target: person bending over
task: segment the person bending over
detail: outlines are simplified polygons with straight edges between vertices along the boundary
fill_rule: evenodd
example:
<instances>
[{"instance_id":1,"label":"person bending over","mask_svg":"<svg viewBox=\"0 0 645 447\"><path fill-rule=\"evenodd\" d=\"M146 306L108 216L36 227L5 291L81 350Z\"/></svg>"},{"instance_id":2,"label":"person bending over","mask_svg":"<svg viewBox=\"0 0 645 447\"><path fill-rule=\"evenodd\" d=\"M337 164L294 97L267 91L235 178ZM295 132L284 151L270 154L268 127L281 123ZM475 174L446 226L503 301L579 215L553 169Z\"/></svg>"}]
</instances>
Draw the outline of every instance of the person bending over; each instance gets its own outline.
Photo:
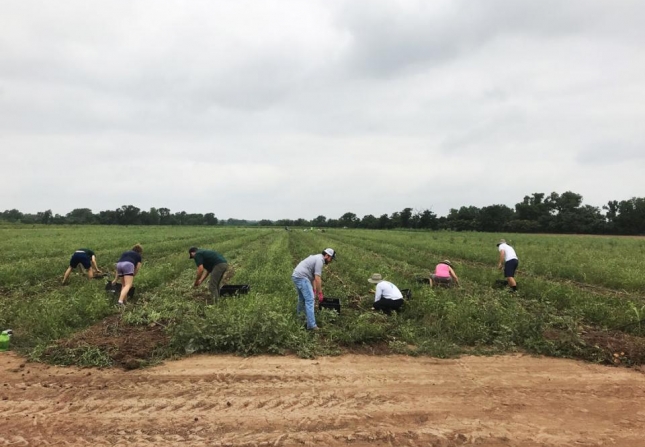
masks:
<instances>
[{"instance_id":1,"label":"person bending over","mask_svg":"<svg viewBox=\"0 0 645 447\"><path fill-rule=\"evenodd\" d=\"M294 270L292 274L292 280L298 293L297 314L300 315L304 309L306 320L307 330L318 330L315 319L314 300L316 295L322 298L322 275L323 265L329 264L336 256L336 252L331 248L327 248L320 254L311 255L299 263Z\"/></svg>"},{"instance_id":2,"label":"person bending over","mask_svg":"<svg viewBox=\"0 0 645 447\"><path fill-rule=\"evenodd\" d=\"M92 279L95 273L99 274L103 272L98 269L95 254L92 250L85 248L80 248L74 252L70 260L69 266L65 272L63 277L62 284L66 283L73 269L81 265L87 272L88 279Z\"/></svg>"},{"instance_id":3,"label":"person bending over","mask_svg":"<svg viewBox=\"0 0 645 447\"><path fill-rule=\"evenodd\" d=\"M400 310L404 303L402 294L398 287L392 283L384 280L380 274L374 273L368 280L369 283L376 284L373 309L383 312L390 316L392 310Z\"/></svg>"},{"instance_id":4,"label":"person bending over","mask_svg":"<svg viewBox=\"0 0 645 447\"><path fill-rule=\"evenodd\" d=\"M510 285L512 293L517 291L517 284L514 277L519 263L519 260L513 247L507 244L505 240L501 239L497 244L499 254L498 269L503 269L505 278L509 287Z\"/></svg>"},{"instance_id":5,"label":"person bending over","mask_svg":"<svg viewBox=\"0 0 645 447\"><path fill-rule=\"evenodd\" d=\"M457 285L459 284L459 280L449 260L444 260L435 266L435 273L430 275L430 286L432 287L435 285L443 285L452 286L453 284Z\"/></svg>"},{"instance_id":6,"label":"person bending over","mask_svg":"<svg viewBox=\"0 0 645 447\"><path fill-rule=\"evenodd\" d=\"M194 287L198 287L210 274L209 289L212 298L213 304L220 299L220 286L224 275L228 268L227 260L219 253L213 250L201 249L192 246L189 250L189 255L190 259L194 259L197 266L197 276L194 283Z\"/></svg>"},{"instance_id":7,"label":"person bending over","mask_svg":"<svg viewBox=\"0 0 645 447\"><path fill-rule=\"evenodd\" d=\"M117 304L123 306L125 305L129 291L133 285L133 280L140 270L142 263L142 257L143 249L140 244L136 244L131 250L123 253L116 264L116 274L112 284L115 285L120 277L122 286L119 299Z\"/></svg>"}]
</instances>

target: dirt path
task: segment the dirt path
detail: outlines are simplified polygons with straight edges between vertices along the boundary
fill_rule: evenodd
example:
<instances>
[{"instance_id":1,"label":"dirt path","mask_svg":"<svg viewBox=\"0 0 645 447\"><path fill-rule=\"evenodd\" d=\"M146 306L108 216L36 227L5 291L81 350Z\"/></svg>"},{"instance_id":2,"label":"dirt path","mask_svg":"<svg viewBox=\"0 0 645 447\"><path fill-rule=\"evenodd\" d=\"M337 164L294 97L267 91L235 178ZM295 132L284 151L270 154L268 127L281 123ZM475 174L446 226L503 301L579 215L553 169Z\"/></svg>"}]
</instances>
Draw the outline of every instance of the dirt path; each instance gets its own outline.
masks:
<instances>
[{"instance_id":1,"label":"dirt path","mask_svg":"<svg viewBox=\"0 0 645 447\"><path fill-rule=\"evenodd\" d=\"M167 445L190 446L378 445L389 446L453 446L474 444L480 446L645 446L645 374L633 370L604 367L580 362L524 356L474 357L446 360L397 356L379 357L350 355L306 360L289 357L268 357L196 356L145 370L125 371L49 367L41 364L26 364L12 353L0 353L0 445L114 445L147 446Z\"/></svg>"}]
</instances>

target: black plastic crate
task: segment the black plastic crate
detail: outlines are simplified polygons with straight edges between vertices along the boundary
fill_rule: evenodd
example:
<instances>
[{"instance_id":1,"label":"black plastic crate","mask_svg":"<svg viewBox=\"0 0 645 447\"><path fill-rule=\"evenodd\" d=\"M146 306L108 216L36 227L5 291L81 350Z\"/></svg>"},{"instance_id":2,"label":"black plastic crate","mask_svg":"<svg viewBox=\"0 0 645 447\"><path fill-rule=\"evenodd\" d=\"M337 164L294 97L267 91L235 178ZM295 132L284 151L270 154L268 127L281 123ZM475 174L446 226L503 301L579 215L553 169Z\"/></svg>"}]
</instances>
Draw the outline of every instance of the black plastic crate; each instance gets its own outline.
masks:
<instances>
[{"instance_id":1,"label":"black plastic crate","mask_svg":"<svg viewBox=\"0 0 645 447\"><path fill-rule=\"evenodd\" d=\"M340 314L341 310L340 298L330 298L324 297L322 301L319 301L319 310L323 309L327 309L334 310Z\"/></svg>"},{"instance_id":2,"label":"black plastic crate","mask_svg":"<svg viewBox=\"0 0 645 447\"><path fill-rule=\"evenodd\" d=\"M122 287L121 283L112 284L109 280L106 284L105 289L109 294L112 294L118 298L120 295ZM133 285L128 292L127 298L134 298L135 292L135 288Z\"/></svg>"},{"instance_id":3,"label":"black plastic crate","mask_svg":"<svg viewBox=\"0 0 645 447\"><path fill-rule=\"evenodd\" d=\"M241 285L225 285L220 288L220 296L235 296L239 295L248 294L250 290L250 285L246 284Z\"/></svg>"},{"instance_id":4,"label":"black plastic crate","mask_svg":"<svg viewBox=\"0 0 645 447\"><path fill-rule=\"evenodd\" d=\"M402 294L404 299L408 300L412 298L412 290L410 289L402 289L400 290Z\"/></svg>"}]
</instances>

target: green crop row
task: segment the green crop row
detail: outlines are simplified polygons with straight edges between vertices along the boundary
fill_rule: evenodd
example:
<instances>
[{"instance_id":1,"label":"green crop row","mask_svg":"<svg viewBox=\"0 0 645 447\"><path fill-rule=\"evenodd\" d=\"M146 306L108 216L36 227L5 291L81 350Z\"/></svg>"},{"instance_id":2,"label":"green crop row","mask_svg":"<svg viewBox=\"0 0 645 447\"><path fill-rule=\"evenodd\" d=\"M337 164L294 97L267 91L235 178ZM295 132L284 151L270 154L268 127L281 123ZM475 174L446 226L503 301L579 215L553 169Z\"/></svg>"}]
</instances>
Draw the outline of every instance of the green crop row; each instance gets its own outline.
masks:
<instances>
[{"instance_id":1,"label":"green crop row","mask_svg":"<svg viewBox=\"0 0 645 447\"><path fill-rule=\"evenodd\" d=\"M622 345L590 339L589 333L617 334L632 345L623 362L635 364L645 362L645 299L638 294L638 281L615 284L608 279L616 277L604 271L594 276L597 281L585 281L574 262L588 256L597 258L598 265L625 265L620 254L638 255L639 245L628 246L625 239L612 239L523 235L507 237L515 246L522 261L517 295L491 287L502 274L494 268L497 262L496 235L352 230L328 230L324 232L270 229L181 227L177 228L61 227L9 231L0 246L11 253L0 265L0 327L12 327L16 333L14 346L38 359L47 351L51 360L61 363L104 366L110 363L110 354L94 346L57 350L58 341L108 317L119 316L121 324L142 327L163 327L169 341L160 356L173 356L196 352L230 352L244 355L293 352L305 357L348 350L422 354L442 357L465 353L493 353L517 351L582 358L594 361L611 361L610 349L622 351ZM144 245L144 267L135 279L138 301L120 313L103 291L104 281L90 281L75 273L67 287L59 284L72 249L84 245L97 250L100 265L109 268L121 252L137 241ZM319 253L328 246L338 251L338 259L324 268L323 281L325 296L340 298L343 312L317 311L318 333L305 331L302 316L296 316L297 295L290 276L295 265L310 254ZM230 267L229 283L251 285L251 293L223 299L211 307L204 304L209 292L205 284L193 289L196 268L186 251L192 245L216 249L228 259ZM372 311L373 297L367 278L376 271L413 295L402 312L387 316ZM416 280L427 275L438 261L449 256L461 280L461 288L432 289ZM559 269L545 270L566 258L576 267L570 272ZM95 238L77 241L79 233ZM32 251L39 256L18 256ZM559 249L565 247L569 253L564 257ZM38 275L24 273L38 270Z\"/></svg>"},{"instance_id":2,"label":"green crop row","mask_svg":"<svg viewBox=\"0 0 645 447\"><path fill-rule=\"evenodd\" d=\"M504 235L484 233L416 232L396 231L353 230L336 232L346 238L369 242L377 247L384 241L409 248L411 256L421 253L431 253L435 255L434 264L444 258L454 258L494 266L499 256L495 245L502 235L515 248L520 259L520 270L525 273L556 279L573 280L620 290L641 291L645 290L645 278L642 274L645 269L645 239L641 238L512 234Z\"/></svg>"}]
</instances>

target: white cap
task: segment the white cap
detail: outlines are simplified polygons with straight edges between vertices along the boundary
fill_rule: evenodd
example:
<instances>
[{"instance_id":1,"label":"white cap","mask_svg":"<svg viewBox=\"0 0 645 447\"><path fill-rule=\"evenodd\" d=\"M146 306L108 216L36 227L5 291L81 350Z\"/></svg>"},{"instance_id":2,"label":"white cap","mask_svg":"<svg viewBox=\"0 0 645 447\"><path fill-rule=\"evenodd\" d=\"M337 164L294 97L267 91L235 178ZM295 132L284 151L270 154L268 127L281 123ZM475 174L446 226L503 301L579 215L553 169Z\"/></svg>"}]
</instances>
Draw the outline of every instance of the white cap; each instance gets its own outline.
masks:
<instances>
[{"instance_id":1,"label":"white cap","mask_svg":"<svg viewBox=\"0 0 645 447\"><path fill-rule=\"evenodd\" d=\"M335 250L334 250L331 248L327 248L322 252L332 257L332 259L335 259Z\"/></svg>"}]
</instances>

